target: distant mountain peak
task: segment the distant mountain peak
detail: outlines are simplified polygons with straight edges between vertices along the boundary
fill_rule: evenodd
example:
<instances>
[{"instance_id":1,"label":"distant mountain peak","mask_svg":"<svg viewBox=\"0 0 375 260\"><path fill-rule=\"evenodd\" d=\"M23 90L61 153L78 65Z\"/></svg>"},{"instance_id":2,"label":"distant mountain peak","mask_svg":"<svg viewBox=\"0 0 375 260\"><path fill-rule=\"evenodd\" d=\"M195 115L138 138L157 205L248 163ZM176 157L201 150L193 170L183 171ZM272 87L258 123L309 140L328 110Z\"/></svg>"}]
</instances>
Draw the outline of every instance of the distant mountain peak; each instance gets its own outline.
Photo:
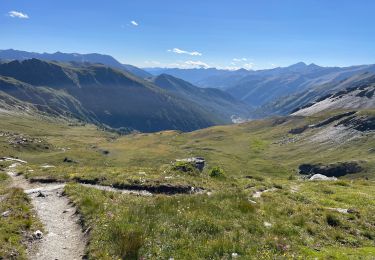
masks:
<instances>
[{"instance_id":1,"label":"distant mountain peak","mask_svg":"<svg viewBox=\"0 0 375 260\"><path fill-rule=\"evenodd\" d=\"M304 68L308 65L304 62L299 62L295 64L289 66L288 68L296 69L300 68Z\"/></svg>"}]
</instances>

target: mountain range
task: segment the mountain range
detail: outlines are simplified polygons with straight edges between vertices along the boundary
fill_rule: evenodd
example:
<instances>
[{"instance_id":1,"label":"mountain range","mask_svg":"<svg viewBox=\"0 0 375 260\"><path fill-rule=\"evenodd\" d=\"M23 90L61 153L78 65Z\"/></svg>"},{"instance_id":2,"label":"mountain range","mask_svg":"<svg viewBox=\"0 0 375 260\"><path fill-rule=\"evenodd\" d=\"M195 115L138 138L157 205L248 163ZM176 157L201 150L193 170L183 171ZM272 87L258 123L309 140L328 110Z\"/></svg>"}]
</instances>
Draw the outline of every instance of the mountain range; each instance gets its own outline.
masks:
<instances>
[{"instance_id":1,"label":"mountain range","mask_svg":"<svg viewBox=\"0 0 375 260\"><path fill-rule=\"evenodd\" d=\"M252 117L257 118L275 115L284 115L288 114L295 109L323 96L330 92L344 88L348 86L341 83L346 81L350 84L375 73L375 65L363 65L347 67L322 67L315 64L307 64L300 62L288 67L264 70L250 71L243 69L234 71L211 69L162 69L154 68L145 70L153 74L162 73L166 73L186 80L200 87L211 87L222 89L237 99L249 105L255 109L252 114Z\"/></svg>"},{"instance_id":2,"label":"mountain range","mask_svg":"<svg viewBox=\"0 0 375 260\"><path fill-rule=\"evenodd\" d=\"M3 100L3 107L9 107L9 97L12 97L12 104L18 106L23 103L40 111L56 115L71 116L85 121L96 122L115 128L123 128L149 132L171 129L189 131L218 124L232 123L231 115L242 116L248 116L248 109L246 105L236 100L228 94L220 90L214 89L201 89L181 80L165 75L153 79L145 80L129 72L98 63L62 62L41 60L35 59L4 61L0 64L0 90L3 97L7 97L8 103ZM171 89L172 83L176 89Z\"/></svg>"},{"instance_id":3,"label":"mountain range","mask_svg":"<svg viewBox=\"0 0 375 260\"><path fill-rule=\"evenodd\" d=\"M276 68L267 70L251 71L243 69L234 71L213 69L166 69L156 68L143 70L133 66L122 64L109 55L96 54L36 53L12 50L0 51L0 108L10 110L35 111L61 117L71 117L84 121L116 128L149 132L171 129L189 131L210 126L278 115L287 115L311 106L317 108L316 104L340 92L375 83L375 65L363 65L347 67L323 67L313 64L308 65L302 62L283 68ZM326 108L356 108L356 98L348 94L345 105L330 105ZM373 107L372 96L370 100L361 99L365 103L358 107ZM330 103L342 103L330 100ZM351 107L350 100L354 102Z\"/></svg>"},{"instance_id":4,"label":"mountain range","mask_svg":"<svg viewBox=\"0 0 375 260\"><path fill-rule=\"evenodd\" d=\"M37 59L49 61L71 62L84 63L98 63L129 72L139 77L144 78L152 76L152 75L143 70L131 65L121 63L110 55L106 55L95 53L88 54L70 53L64 53L60 52L52 53L41 53L21 51L19 50L7 49L9 50L0 50L0 60L6 61L17 60L21 60L19 61L36 58Z\"/></svg>"}]
</instances>

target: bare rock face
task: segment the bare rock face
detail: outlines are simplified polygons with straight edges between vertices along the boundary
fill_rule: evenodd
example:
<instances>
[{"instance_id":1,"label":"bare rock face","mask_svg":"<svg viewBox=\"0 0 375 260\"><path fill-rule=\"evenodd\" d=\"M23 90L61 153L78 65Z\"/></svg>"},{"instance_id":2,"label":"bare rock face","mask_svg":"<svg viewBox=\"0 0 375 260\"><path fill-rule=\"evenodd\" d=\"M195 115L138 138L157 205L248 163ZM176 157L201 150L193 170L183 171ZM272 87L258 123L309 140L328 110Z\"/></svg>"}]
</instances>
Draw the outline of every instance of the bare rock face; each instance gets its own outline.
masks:
<instances>
[{"instance_id":1,"label":"bare rock face","mask_svg":"<svg viewBox=\"0 0 375 260\"><path fill-rule=\"evenodd\" d=\"M347 127L352 128L358 131L364 132L369 131L374 131L375 129L375 116L354 116L343 120L336 125L336 126L340 126L341 125Z\"/></svg>"},{"instance_id":2,"label":"bare rock face","mask_svg":"<svg viewBox=\"0 0 375 260\"><path fill-rule=\"evenodd\" d=\"M357 173L362 171L362 167L356 162L340 162L338 163L330 164L326 165L316 164L303 164L299 166L299 173L303 175L308 175L312 176L316 174L320 174L325 176L328 177L340 177L348 174L352 174Z\"/></svg>"}]
</instances>

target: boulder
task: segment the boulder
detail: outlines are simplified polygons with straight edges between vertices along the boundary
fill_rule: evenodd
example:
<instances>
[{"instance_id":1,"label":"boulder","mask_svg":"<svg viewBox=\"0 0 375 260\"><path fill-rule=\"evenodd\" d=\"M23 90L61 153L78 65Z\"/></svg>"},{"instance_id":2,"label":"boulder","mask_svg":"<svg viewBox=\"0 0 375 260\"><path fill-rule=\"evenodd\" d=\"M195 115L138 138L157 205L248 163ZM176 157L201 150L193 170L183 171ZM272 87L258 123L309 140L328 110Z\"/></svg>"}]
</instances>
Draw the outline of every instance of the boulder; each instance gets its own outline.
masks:
<instances>
[{"instance_id":1,"label":"boulder","mask_svg":"<svg viewBox=\"0 0 375 260\"><path fill-rule=\"evenodd\" d=\"M335 177L328 177L324 175L320 174L315 174L309 178L309 180L314 181L334 181L338 179Z\"/></svg>"},{"instance_id":2,"label":"boulder","mask_svg":"<svg viewBox=\"0 0 375 260\"><path fill-rule=\"evenodd\" d=\"M65 157L63 161L63 162L68 163L76 163L78 162L74 160L69 158Z\"/></svg>"},{"instance_id":3,"label":"boulder","mask_svg":"<svg viewBox=\"0 0 375 260\"><path fill-rule=\"evenodd\" d=\"M300 134L302 133L310 127L307 125L297 128L294 128L289 131L290 134Z\"/></svg>"},{"instance_id":4,"label":"boulder","mask_svg":"<svg viewBox=\"0 0 375 260\"><path fill-rule=\"evenodd\" d=\"M193 157L189 158L181 159L176 159L176 162L180 162L187 163L191 164L191 165L200 171L204 171L203 170L205 166L205 159L202 157Z\"/></svg>"}]
</instances>

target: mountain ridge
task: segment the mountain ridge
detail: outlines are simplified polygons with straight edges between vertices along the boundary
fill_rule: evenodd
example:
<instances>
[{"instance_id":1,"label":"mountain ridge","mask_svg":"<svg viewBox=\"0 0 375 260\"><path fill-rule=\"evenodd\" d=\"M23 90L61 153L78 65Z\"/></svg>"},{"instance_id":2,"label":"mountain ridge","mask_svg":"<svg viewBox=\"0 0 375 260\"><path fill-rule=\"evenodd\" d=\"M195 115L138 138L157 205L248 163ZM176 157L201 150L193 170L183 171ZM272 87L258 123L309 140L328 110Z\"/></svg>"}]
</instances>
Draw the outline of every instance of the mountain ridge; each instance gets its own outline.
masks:
<instances>
[{"instance_id":1,"label":"mountain ridge","mask_svg":"<svg viewBox=\"0 0 375 260\"><path fill-rule=\"evenodd\" d=\"M182 98L183 98L203 107L206 110L213 112L214 114L223 115L223 119L227 122L232 122L232 117L248 118L250 115L250 107L234 98L229 94L219 89L211 88L200 88L188 82L178 78L172 76L167 74L162 74L158 76L150 79L153 83L161 88L166 90Z\"/></svg>"},{"instance_id":2,"label":"mountain ridge","mask_svg":"<svg viewBox=\"0 0 375 260\"><path fill-rule=\"evenodd\" d=\"M189 131L210 126L224 122L211 113L200 108L181 98L174 96L150 82L137 77L132 74L103 65L94 64L82 64L78 67L71 64L46 61L35 59L20 61L16 61L0 64L0 75L9 77L34 87L47 87L59 91L63 90L80 102L84 108L93 113L101 123L116 128L124 127L146 132L151 132L170 129L175 130Z\"/></svg>"},{"instance_id":3,"label":"mountain ridge","mask_svg":"<svg viewBox=\"0 0 375 260\"><path fill-rule=\"evenodd\" d=\"M137 76L142 78L146 78L152 76L152 75L141 69L132 65L127 64L123 64L118 61L110 55L94 53L83 54L77 53L65 53L58 51L54 53L45 53L30 52L11 49L5 50L0 50L0 59L7 60L26 60L34 58L42 60L51 61L69 62L73 62L86 63L84 62L93 63L99 63L129 72Z\"/></svg>"}]
</instances>

